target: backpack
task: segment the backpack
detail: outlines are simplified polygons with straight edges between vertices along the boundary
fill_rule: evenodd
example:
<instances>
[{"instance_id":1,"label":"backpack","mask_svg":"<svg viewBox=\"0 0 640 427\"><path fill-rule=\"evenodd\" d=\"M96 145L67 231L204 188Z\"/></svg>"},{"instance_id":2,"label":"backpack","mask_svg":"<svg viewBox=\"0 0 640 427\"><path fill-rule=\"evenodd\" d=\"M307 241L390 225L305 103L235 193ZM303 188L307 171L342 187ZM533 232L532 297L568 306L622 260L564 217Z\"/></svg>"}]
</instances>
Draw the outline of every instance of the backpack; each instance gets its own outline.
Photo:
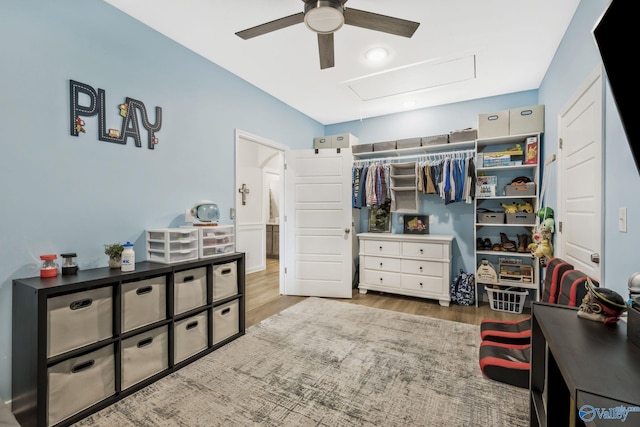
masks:
<instances>
[{"instance_id":1,"label":"backpack","mask_svg":"<svg viewBox=\"0 0 640 427\"><path fill-rule=\"evenodd\" d=\"M456 304L466 306L473 305L475 302L475 278L474 274L468 274L461 269L459 274L455 276L450 285L450 300Z\"/></svg>"}]
</instances>

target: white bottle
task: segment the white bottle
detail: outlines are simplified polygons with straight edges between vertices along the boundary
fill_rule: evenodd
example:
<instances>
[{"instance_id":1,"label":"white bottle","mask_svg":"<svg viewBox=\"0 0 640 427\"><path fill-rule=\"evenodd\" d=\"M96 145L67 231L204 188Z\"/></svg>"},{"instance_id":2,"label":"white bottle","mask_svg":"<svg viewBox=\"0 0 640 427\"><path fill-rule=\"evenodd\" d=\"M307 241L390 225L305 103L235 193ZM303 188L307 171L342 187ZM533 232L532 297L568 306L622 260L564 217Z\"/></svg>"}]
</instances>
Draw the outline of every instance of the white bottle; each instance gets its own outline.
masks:
<instances>
[{"instance_id":1,"label":"white bottle","mask_svg":"<svg viewBox=\"0 0 640 427\"><path fill-rule=\"evenodd\" d=\"M135 271L135 253L133 249L133 244L127 241L123 246L124 248L121 257L121 271Z\"/></svg>"}]
</instances>

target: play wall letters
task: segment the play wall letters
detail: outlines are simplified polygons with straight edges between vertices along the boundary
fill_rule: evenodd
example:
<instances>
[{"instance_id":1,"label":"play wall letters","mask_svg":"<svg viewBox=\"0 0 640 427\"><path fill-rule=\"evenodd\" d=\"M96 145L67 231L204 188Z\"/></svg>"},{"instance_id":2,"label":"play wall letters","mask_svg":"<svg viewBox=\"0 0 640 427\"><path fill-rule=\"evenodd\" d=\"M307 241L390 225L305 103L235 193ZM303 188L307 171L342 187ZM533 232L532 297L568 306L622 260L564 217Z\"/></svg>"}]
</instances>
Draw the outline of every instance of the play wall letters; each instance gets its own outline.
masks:
<instances>
[{"instance_id":1,"label":"play wall letters","mask_svg":"<svg viewBox=\"0 0 640 427\"><path fill-rule=\"evenodd\" d=\"M105 123L106 107L106 98L104 88L96 90L89 85L72 80L70 80L70 131L72 136L77 136L81 133L86 133L85 122L82 118L98 115L98 140L121 144L126 144L128 138L133 138L136 146L141 148L141 133L139 121L147 132L148 149L153 149L158 142L156 134L160 129L162 124L162 108L155 106L155 123L150 123L144 103L135 99L126 97L124 103L118 105L122 121L120 129L107 128ZM89 105L80 105L79 99L81 94L87 95L89 99Z\"/></svg>"}]
</instances>

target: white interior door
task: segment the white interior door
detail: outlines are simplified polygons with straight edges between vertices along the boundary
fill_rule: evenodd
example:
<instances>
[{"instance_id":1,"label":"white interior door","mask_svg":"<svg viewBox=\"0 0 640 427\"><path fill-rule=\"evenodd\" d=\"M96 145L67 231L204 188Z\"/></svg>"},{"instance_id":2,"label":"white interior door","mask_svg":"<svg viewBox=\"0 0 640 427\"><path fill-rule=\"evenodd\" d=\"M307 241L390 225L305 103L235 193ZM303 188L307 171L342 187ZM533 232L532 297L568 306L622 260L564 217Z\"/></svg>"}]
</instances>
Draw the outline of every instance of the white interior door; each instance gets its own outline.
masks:
<instances>
[{"instance_id":1,"label":"white interior door","mask_svg":"<svg viewBox=\"0 0 640 427\"><path fill-rule=\"evenodd\" d=\"M351 171L352 158L350 149L342 149L340 154L331 149L321 150L316 155L315 150L290 150L285 153L285 192L284 196L285 212L284 225L286 241L285 270L285 294L323 297L352 298L351 274L352 270Z\"/></svg>"},{"instance_id":2,"label":"white interior door","mask_svg":"<svg viewBox=\"0 0 640 427\"><path fill-rule=\"evenodd\" d=\"M602 269L600 261L603 257L603 215L602 180L603 160L602 156L603 114L602 74L599 68L590 77L583 87L573 98L561 114L559 120L561 147L559 151L559 189L560 209L558 226L560 241L559 256L596 280L600 280L602 276Z\"/></svg>"}]
</instances>

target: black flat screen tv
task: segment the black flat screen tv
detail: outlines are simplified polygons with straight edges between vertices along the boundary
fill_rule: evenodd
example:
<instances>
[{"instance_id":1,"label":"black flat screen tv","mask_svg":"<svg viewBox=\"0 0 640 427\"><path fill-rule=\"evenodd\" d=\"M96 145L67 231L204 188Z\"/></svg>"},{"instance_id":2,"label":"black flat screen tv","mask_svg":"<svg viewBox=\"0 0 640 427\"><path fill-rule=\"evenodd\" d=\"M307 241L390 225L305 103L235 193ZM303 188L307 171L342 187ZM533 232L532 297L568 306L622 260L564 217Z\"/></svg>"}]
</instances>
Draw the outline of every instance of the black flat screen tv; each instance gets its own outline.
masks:
<instances>
[{"instance_id":1,"label":"black flat screen tv","mask_svg":"<svg viewBox=\"0 0 640 427\"><path fill-rule=\"evenodd\" d=\"M633 105L639 102L637 86L639 81L635 63L638 35L635 29L638 24L638 16L635 10L637 3L632 0L612 0L602 16L593 29L593 35L601 56L611 90L638 171L640 174L640 143L638 139L639 131L633 129L634 115L638 113L638 108Z\"/></svg>"}]
</instances>

